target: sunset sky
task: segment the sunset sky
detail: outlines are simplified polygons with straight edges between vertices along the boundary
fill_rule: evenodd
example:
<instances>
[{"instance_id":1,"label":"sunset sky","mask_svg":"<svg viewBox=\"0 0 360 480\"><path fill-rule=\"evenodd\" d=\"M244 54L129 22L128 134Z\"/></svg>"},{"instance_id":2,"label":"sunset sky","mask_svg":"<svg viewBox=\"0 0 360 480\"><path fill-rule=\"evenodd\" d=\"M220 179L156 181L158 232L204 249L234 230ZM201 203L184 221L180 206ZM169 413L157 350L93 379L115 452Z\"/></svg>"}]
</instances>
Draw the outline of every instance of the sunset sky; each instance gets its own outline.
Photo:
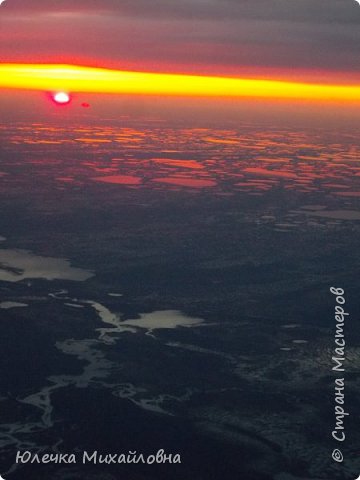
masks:
<instances>
[{"instance_id":1,"label":"sunset sky","mask_svg":"<svg viewBox=\"0 0 360 480\"><path fill-rule=\"evenodd\" d=\"M314 78L321 72L326 75L357 79L360 72L358 58L360 42L360 8L354 0L130 0L7 0L1 5L0 19L1 62L48 63L76 63L127 69L224 75L257 74L275 76L279 74L294 77L306 74Z\"/></svg>"},{"instance_id":2,"label":"sunset sky","mask_svg":"<svg viewBox=\"0 0 360 480\"><path fill-rule=\"evenodd\" d=\"M53 70L48 70L49 83L36 83L32 75L25 74L21 70L22 84L4 68L8 63L23 70L23 65L54 64L78 65L127 71L225 77L292 82L284 89L275 84L263 95L263 84L257 83L252 85L238 84L237 89L244 96L255 96L271 98L293 98L297 96L289 93L291 89L299 92L299 98L309 99L359 101L360 69L359 59L360 36L360 8L354 0L116 0L7 0L0 6L1 75L0 88L54 89L57 85ZM122 93L121 88L96 87L92 70L81 86L73 84L78 72L65 82L63 88L94 92ZM183 79L165 78L161 81L168 88L160 89L159 77L141 79L146 87L143 93L168 94L169 85L184 84ZM217 96L217 91L230 92L229 83L222 85L209 82L202 90ZM305 92L299 83L321 84L324 88ZM326 85L344 85L346 89L327 90ZM139 93L138 89L124 88L123 94ZM193 92L196 96L202 88L196 87ZM183 94L175 89L170 94Z\"/></svg>"}]
</instances>

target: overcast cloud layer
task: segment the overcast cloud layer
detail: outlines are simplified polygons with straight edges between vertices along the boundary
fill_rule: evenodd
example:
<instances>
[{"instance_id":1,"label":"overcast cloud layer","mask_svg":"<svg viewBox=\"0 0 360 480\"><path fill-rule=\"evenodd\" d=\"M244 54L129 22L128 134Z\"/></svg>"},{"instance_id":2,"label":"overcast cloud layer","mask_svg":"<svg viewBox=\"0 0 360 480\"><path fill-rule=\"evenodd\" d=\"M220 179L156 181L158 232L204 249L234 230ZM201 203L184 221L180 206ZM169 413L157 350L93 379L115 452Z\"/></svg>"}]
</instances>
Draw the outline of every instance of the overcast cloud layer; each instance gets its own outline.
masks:
<instances>
[{"instance_id":1,"label":"overcast cloud layer","mask_svg":"<svg viewBox=\"0 0 360 480\"><path fill-rule=\"evenodd\" d=\"M0 8L0 26L1 56L3 61L40 62L72 62L150 70L227 74L239 74L243 72L282 71L294 76L304 71L341 72L344 78L360 74L359 52L360 48L360 8L354 0L33 0L6 0Z\"/></svg>"}]
</instances>

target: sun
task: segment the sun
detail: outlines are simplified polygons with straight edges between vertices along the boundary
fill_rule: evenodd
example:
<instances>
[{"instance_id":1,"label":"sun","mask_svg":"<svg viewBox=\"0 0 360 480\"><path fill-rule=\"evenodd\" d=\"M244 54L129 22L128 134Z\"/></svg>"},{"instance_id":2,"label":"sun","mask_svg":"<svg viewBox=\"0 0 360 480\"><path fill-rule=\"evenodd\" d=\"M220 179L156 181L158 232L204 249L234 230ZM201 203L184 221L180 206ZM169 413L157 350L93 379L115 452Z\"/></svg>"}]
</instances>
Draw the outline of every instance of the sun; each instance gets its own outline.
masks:
<instances>
[{"instance_id":1,"label":"sun","mask_svg":"<svg viewBox=\"0 0 360 480\"><path fill-rule=\"evenodd\" d=\"M53 94L52 97L55 103L61 105L65 105L71 102L71 97L68 93L64 92L57 92Z\"/></svg>"}]
</instances>

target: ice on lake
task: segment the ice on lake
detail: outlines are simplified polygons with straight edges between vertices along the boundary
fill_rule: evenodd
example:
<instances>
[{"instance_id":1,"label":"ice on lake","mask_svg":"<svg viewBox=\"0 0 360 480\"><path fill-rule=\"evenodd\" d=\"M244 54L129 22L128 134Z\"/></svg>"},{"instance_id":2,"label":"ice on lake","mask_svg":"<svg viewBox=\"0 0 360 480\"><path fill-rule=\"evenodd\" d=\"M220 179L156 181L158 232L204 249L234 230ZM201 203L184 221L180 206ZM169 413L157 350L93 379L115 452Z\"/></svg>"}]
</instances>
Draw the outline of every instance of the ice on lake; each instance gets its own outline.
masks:
<instances>
[{"instance_id":1,"label":"ice on lake","mask_svg":"<svg viewBox=\"0 0 360 480\"><path fill-rule=\"evenodd\" d=\"M39 256L25 250L7 249L0 249L0 280L10 282L17 282L26 279L32 279L39 278L49 280L53 280L57 279L79 281L84 281L90 278L94 275L92 272L79 268L72 267L68 260L56 258Z\"/></svg>"}]
</instances>

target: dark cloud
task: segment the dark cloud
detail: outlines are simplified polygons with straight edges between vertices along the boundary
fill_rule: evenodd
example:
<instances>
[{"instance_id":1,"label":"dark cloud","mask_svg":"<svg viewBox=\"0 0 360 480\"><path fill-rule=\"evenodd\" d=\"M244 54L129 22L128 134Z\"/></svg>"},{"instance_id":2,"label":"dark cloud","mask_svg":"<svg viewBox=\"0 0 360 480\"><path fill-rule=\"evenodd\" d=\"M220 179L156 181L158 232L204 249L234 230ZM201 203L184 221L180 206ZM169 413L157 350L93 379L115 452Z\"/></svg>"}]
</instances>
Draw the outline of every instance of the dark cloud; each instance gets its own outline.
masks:
<instances>
[{"instance_id":1,"label":"dark cloud","mask_svg":"<svg viewBox=\"0 0 360 480\"><path fill-rule=\"evenodd\" d=\"M142 17L200 19L254 19L277 20L293 22L330 23L359 24L360 18L359 8L354 0L150 0L76 0L34 0L30 1L24 0L8 0L7 8L13 11L32 12L65 11L69 10L103 12L113 12L117 14Z\"/></svg>"}]
</instances>

